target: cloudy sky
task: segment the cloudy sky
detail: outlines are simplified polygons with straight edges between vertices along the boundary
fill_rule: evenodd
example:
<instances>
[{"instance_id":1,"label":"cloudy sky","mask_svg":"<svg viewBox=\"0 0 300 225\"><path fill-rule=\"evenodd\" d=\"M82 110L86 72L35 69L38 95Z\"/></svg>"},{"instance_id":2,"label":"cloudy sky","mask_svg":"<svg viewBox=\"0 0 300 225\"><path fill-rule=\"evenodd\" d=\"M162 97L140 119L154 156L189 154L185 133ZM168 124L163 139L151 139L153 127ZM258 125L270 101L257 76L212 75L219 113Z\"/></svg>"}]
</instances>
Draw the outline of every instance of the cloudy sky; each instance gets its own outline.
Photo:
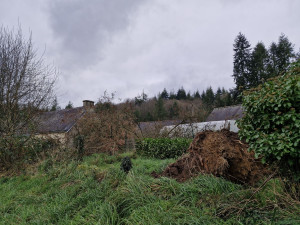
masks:
<instances>
[{"instance_id":1,"label":"cloudy sky","mask_svg":"<svg viewBox=\"0 0 300 225\"><path fill-rule=\"evenodd\" d=\"M253 46L261 40L268 47L272 41L277 41L280 34L284 33L295 46L296 51L300 46L300 30L299 26L300 16L300 0L161 0L0 0L0 25L11 28L21 24L24 34L32 31L34 46L42 53L46 49L44 56L48 63L55 65L60 70L56 91L60 104L63 108L69 100L76 106L80 106L83 99L96 100L106 91L116 93L117 98L125 99L135 97L143 91L152 97L164 88L175 91L182 86L187 90L193 91L197 90L201 91L211 85L215 89L219 86L227 89L233 87L234 83L232 78L233 44L235 38L240 31L245 35Z\"/></svg>"}]
</instances>

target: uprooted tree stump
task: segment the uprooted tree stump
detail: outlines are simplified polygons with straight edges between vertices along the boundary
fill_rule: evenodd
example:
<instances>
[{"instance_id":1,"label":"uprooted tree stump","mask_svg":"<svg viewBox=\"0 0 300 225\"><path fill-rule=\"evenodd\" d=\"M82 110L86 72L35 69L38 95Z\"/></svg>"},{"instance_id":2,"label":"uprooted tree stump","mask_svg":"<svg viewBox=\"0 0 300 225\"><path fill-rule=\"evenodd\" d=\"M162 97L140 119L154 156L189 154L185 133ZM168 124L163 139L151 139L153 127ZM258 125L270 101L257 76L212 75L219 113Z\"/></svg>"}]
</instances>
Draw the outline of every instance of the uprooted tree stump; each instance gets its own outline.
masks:
<instances>
[{"instance_id":1,"label":"uprooted tree stump","mask_svg":"<svg viewBox=\"0 0 300 225\"><path fill-rule=\"evenodd\" d=\"M190 178L198 175L202 173L207 174L212 174L216 176L221 176L236 183L253 185L264 176L267 172L266 166L261 163L259 159L255 159L254 152L248 152L248 145L240 141L237 134L226 130L223 130L215 132L211 131L199 132L191 144L186 154L179 158L176 162L171 164L160 174L153 173L154 176L165 176L174 178L178 181L183 182Z\"/></svg>"}]
</instances>

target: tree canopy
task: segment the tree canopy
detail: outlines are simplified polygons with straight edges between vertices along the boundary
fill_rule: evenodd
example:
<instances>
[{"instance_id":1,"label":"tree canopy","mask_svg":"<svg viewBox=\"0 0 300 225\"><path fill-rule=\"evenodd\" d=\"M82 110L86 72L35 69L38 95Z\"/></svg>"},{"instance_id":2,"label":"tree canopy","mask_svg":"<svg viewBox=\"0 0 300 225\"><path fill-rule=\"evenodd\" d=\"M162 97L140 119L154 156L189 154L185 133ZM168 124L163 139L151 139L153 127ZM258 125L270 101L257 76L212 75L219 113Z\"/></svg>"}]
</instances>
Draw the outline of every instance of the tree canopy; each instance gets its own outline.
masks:
<instances>
[{"instance_id":1,"label":"tree canopy","mask_svg":"<svg viewBox=\"0 0 300 225\"><path fill-rule=\"evenodd\" d=\"M233 76L236 87L233 96L236 101L241 102L241 93L245 90L255 87L264 82L269 78L277 76L284 73L288 70L289 66L292 62L296 61L297 55L294 50L294 45L289 41L288 37L283 34L279 35L278 43L272 42L268 50L266 48L263 42L258 42L252 51L251 46L244 34L239 33L236 38L234 42L233 48L234 52L233 63Z\"/></svg>"}]
</instances>

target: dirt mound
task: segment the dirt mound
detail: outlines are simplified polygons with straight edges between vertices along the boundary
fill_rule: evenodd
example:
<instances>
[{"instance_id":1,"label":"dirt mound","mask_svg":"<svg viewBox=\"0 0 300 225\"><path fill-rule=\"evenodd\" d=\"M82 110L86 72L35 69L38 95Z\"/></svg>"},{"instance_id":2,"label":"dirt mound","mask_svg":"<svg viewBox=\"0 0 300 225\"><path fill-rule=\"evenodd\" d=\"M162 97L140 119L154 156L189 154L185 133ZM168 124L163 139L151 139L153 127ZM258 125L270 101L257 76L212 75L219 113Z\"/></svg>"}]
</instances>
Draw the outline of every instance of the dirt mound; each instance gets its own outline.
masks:
<instances>
[{"instance_id":1,"label":"dirt mound","mask_svg":"<svg viewBox=\"0 0 300 225\"><path fill-rule=\"evenodd\" d=\"M260 178L267 173L267 169L262 164L259 159L255 159L253 152L247 152L248 145L240 141L237 134L226 130L216 132L210 131L201 132L197 135L191 144L188 150L188 153L184 155L174 163L169 165L161 174L153 174L153 176L165 176L174 178L178 181L184 181L201 173L212 174L216 176L220 176L237 183L254 185Z\"/></svg>"}]
</instances>

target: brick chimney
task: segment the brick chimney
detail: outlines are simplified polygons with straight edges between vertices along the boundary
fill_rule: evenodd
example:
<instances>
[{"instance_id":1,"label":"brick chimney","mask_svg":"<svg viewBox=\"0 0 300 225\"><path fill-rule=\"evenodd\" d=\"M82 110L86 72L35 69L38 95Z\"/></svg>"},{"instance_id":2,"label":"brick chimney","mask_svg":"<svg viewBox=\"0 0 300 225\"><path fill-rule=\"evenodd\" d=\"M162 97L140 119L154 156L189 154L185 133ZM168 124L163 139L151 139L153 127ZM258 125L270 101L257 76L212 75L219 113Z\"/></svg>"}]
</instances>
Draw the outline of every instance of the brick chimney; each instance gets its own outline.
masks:
<instances>
[{"instance_id":1,"label":"brick chimney","mask_svg":"<svg viewBox=\"0 0 300 225\"><path fill-rule=\"evenodd\" d=\"M88 100L83 100L83 106L86 107L93 107L94 105L94 101Z\"/></svg>"}]
</instances>

